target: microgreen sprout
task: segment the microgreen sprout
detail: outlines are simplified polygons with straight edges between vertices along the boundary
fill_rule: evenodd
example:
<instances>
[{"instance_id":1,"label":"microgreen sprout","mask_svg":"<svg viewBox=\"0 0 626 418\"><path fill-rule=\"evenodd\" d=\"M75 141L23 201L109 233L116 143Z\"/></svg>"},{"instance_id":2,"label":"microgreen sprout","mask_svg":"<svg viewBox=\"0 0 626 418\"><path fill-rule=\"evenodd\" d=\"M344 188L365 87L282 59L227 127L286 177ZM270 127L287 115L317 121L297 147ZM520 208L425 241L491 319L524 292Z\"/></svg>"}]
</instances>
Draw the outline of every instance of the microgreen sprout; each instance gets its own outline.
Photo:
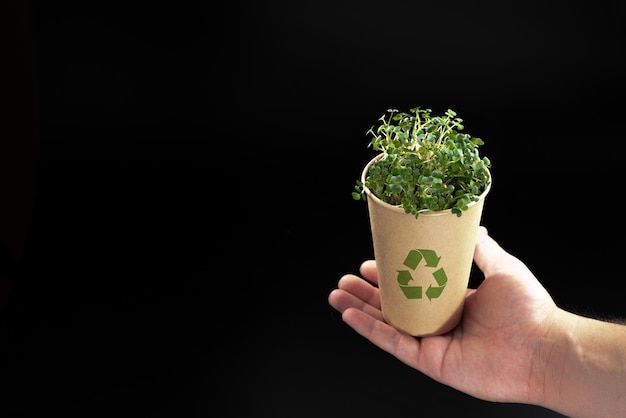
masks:
<instances>
[{"instance_id":1,"label":"microgreen sprout","mask_svg":"<svg viewBox=\"0 0 626 418\"><path fill-rule=\"evenodd\" d=\"M379 119L378 126L373 126L366 132L370 139L368 146L379 153L378 158L370 167L366 175L364 184L359 178L352 194L355 200L366 199L365 188L382 200L392 205L402 207L406 212L417 216L424 211L439 211L449 209L458 216L473 202L478 201L479 197L487 188L491 181L489 169L491 162L487 157L480 157L479 146L484 144L483 140L463 132L463 120L450 108L441 116L433 115L431 110L414 107L408 113L389 108Z\"/></svg>"}]
</instances>

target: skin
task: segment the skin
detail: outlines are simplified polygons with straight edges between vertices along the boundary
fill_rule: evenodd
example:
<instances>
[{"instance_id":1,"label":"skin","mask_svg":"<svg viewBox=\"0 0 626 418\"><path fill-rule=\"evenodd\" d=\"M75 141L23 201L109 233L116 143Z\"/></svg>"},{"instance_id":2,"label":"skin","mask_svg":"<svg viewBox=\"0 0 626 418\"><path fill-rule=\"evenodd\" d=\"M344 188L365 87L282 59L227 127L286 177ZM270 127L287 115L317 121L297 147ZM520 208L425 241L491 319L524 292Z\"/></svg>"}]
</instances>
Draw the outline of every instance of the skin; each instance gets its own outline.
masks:
<instances>
[{"instance_id":1,"label":"skin","mask_svg":"<svg viewBox=\"0 0 626 418\"><path fill-rule=\"evenodd\" d=\"M576 315L559 308L545 289L524 263L504 250L481 225L475 248L474 261L485 277L478 289L468 289L461 323L449 333L439 336L417 338L401 332L384 322L381 312L375 260L365 261L360 268L361 277L349 273L340 278L337 289L332 290L328 297L329 304L342 313L342 319L358 333L409 366L442 383L481 399L499 402L512 402L540 405L571 417L611 417L626 416L626 326Z\"/></svg>"}]
</instances>

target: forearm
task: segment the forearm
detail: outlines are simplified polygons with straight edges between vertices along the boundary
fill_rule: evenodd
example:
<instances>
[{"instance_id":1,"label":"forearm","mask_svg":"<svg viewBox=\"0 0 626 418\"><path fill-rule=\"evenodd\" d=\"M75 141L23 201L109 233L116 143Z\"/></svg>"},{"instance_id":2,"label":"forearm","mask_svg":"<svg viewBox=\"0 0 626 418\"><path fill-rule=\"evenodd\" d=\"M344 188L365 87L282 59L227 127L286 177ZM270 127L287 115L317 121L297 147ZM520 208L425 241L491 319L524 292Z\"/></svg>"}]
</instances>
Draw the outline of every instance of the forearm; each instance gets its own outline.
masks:
<instances>
[{"instance_id":1,"label":"forearm","mask_svg":"<svg viewBox=\"0 0 626 418\"><path fill-rule=\"evenodd\" d=\"M571 417L608 417L612 418L626 416L626 326L579 316L560 310L553 320L553 326L540 346L539 355L543 357L540 362L544 371L541 397L537 403Z\"/></svg>"}]
</instances>

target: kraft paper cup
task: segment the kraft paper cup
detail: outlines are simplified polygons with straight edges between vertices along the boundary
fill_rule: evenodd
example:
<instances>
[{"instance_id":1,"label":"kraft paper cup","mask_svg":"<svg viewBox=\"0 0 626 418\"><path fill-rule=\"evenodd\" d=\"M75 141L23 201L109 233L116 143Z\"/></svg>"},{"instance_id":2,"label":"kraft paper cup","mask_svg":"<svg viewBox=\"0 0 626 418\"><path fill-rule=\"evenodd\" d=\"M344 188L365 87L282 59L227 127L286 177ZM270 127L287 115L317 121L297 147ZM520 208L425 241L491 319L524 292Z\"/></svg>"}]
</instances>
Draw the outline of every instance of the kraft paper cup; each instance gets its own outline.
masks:
<instances>
[{"instance_id":1,"label":"kraft paper cup","mask_svg":"<svg viewBox=\"0 0 626 418\"><path fill-rule=\"evenodd\" d=\"M473 260L473 254L485 198L490 189L490 184L478 201L471 204L459 217L450 210L421 212L418 217L407 213L401 208L382 201L365 188L375 257L377 265L382 311L385 321L391 325L413 336L440 335L453 329L460 321ZM365 167L362 176L363 181L369 168L376 158Z\"/></svg>"}]
</instances>

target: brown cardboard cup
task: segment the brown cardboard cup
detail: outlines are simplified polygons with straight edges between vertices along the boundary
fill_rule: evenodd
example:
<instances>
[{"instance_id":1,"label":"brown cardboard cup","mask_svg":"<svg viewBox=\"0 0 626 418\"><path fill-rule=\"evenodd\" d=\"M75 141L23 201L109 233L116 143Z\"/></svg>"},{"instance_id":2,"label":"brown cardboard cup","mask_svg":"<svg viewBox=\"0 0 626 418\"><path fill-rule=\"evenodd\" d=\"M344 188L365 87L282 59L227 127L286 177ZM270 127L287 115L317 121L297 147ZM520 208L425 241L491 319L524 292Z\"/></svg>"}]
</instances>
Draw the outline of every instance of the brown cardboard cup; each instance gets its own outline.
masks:
<instances>
[{"instance_id":1,"label":"brown cardboard cup","mask_svg":"<svg viewBox=\"0 0 626 418\"><path fill-rule=\"evenodd\" d=\"M490 184L478 201L470 204L460 217L448 210L433 212L428 211L420 213L418 217L405 213L402 208L385 203L365 188L375 257L376 261L383 317L387 323L413 336L440 335L453 329L460 321L473 260L473 254L485 198L490 189ZM360 180L364 181L367 171L376 159L376 157L367 164Z\"/></svg>"}]
</instances>

